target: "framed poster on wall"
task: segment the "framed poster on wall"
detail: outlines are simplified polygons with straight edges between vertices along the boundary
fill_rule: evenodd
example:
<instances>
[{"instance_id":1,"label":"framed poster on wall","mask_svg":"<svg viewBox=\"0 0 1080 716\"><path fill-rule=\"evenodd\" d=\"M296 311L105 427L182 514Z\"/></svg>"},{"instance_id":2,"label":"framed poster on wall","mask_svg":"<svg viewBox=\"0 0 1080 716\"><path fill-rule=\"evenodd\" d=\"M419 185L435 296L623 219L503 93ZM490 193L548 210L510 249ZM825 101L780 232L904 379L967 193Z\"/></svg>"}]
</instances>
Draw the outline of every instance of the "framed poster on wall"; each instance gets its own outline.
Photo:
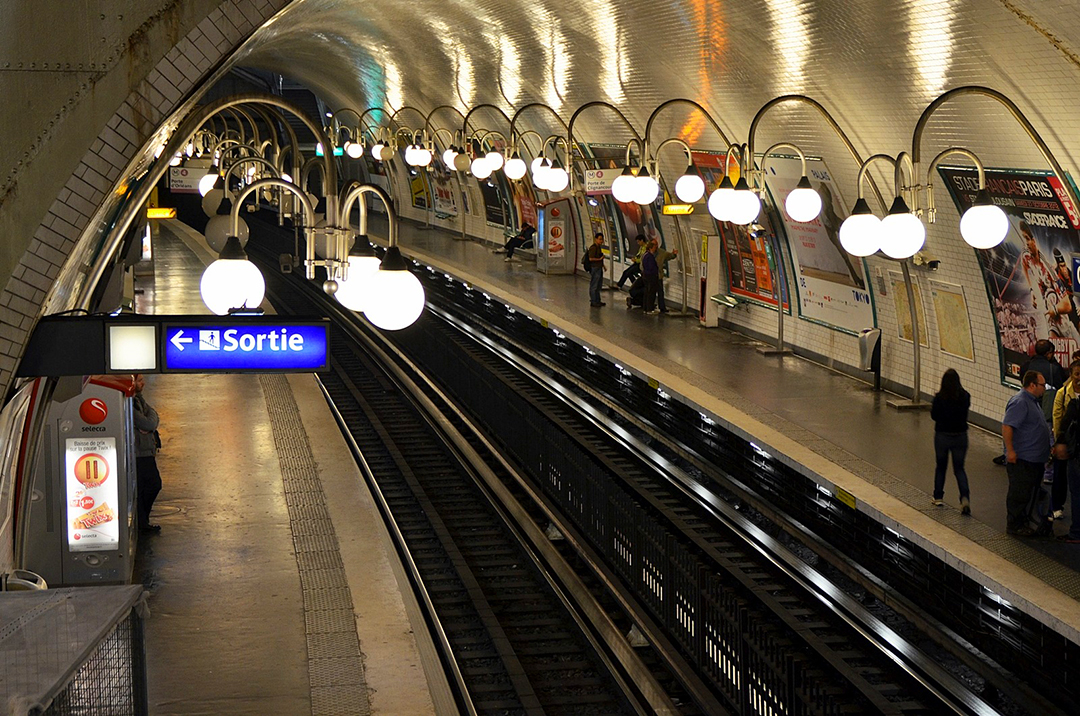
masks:
<instances>
[{"instance_id":1,"label":"framed poster on wall","mask_svg":"<svg viewBox=\"0 0 1080 716\"><path fill-rule=\"evenodd\" d=\"M1047 337L1054 343L1058 361L1067 366L1072 353L1080 348L1080 317L1073 273L1075 263L1080 257L1080 216L1061 183L1051 172L985 169L986 187L993 202L1004 210L1009 220L1009 232L1001 244L989 250L976 250L997 331L1002 381L1011 384L1019 380L1020 366L1032 355L1035 341ZM970 207L978 187L977 170L965 167L940 167L939 172L960 213Z\"/></svg>"},{"instance_id":2,"label":"framed poster on wall","mask_svg":"<svg viewBox=\"0 0 1080 716\"><path fill-rule=\"evenodd\" d=\"M937 322L939 341L942 352L974 362L974 350L969 315L962 286L931 280L929 283Z\"/></svg>"},{"instance_id":3,"label":"framed poster on wall","mask_svg":"<svg viewBox=\"0 0 1080 716\"><path fill-rule=\"evenodd\" d=\"M657 241L660 246L665 246L664 239L654 204L645 206L634 203L617 202L611 195L595 197L600 206L605 206L618 224L621 237L620 251L614 253L619 260L626 261L636 254L637 248L635 237L640 234ZM592 169L622 169L625 159L625 145L588 144L583 146L586 153L586 164Z\"/></svg>"},{"instance_id":4,"label":"framed poster on wall","mask_svg":"<svg viewBox=\"0 0 1080 716\"><path fill-rule=\"evenodd\" d=\"M902 275L898 272L889 271L890 289L892 291L897 318L898 336L902 341L910 342L914 339L907 293ZM920 284L913 277L912 284L916 307L916 314L919 325L919 342L921 346L929 348L928 333Z\"/></svg>"},{"instance_id":5,"label":"framed poster on wall","mask_svg":"<svg viewBox=\"0 0 1080 716\"><path fill-rule=\"evenodd\" d=\"M771 156L765 167L765 181L774 205L780 217L787 240L785 246L791 260L796 281L800 317L853 334L876 325L873 302L868 288L869 280L864 261L845 252L839 242L839 228L847 214L846 205L823 160L808 158L806 164L807 175L822 200L822 210L817 218L808 222L798 222L788 215L785 204L788 194L796 188L802 175L802 164L799 158Z\"/></svg>"}]
</instances>

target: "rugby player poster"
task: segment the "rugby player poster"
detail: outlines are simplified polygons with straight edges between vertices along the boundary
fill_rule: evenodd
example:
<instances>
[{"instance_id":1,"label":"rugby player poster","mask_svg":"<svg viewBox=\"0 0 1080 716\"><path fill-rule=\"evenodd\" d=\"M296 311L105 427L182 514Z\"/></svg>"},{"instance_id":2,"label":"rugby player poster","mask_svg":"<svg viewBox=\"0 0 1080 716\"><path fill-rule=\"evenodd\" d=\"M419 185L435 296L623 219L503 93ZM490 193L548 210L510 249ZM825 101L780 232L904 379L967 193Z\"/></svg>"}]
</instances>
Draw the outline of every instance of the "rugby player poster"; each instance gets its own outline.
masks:
<instances>
[{"instance_id":1,"label":"rugby player poster","mask_svg":"<svg viewBox=\"0 0 1080 716\"><path fill-rule=\"evenodd\" d=\"M806 163L807 176L822 200L822 210L817 218L809 222L799 222L789 216L785 207L786 198L797 186L803 172L800 159L772 156L765 165L765 180L775 206L782 219L798 290L798 301L800 317L854 334L861 330L875 326L874 310L868 287L868 279L863 261L846 253L839 243L839 228L847 213L844 202L824 162L819 159L808 159Z\"/></svg>"},{"instance_id":2,"label":"rugby player poster","mask_svg":"<svg viewBox=\"0 0 1080 716\"><path fill-rule=\"evenodd\" d=\"M118 514L118 485L116 437L81 437L65 439L67 540L70 552L112 550L119 549L120 529Z\"/></svg>"},{"instance_id":3,"label":"rugby player poster","mask_svg":"<svg viewBox=\"0 0 1080 716\"><path fill-rule=\"evenodd\" d=\"M1080 256L1080 217L1058 179L1051 172L986 169L986 186L993 201L1003 209L1009 218L1010 230L1003 243L993 249L976 251L983 273L999 339L1002 381L1019 381L1019 367L1032 355L1035 341L1047 337L1055 344L1058 361L1067 366L1072 353L1080 348L1080 322L1071 277L1072 258ZM973 168L940 167L939 171L960 213L970 206L978 188L977 171Z\"/></svg>"}]
</instances>

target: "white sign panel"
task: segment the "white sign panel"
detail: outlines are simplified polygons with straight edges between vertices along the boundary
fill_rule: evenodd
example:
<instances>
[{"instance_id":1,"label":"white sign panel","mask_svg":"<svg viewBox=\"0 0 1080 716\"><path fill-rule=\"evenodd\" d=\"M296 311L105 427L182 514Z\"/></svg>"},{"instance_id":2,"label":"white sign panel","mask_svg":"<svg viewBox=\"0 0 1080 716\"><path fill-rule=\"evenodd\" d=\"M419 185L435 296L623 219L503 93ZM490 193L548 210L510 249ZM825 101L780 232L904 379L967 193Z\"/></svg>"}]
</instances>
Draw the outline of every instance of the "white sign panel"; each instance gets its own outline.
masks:
<instances>
[{"instance_id":1,"label":"white sign panel","mask_svg":"<svg viewBox=\"0 0 1080 716\"><path fill-rule=\"evenodd\" d=\"M169 172L169 191L177 193L199 193L199 189L198 185L199 181L206 173L205 169L200 169L184 167L170 167Z\"/></svg>"},{"instance_id":2,"label":"white sign panel","mask_svg":"<svg viewBox=\"0 0 1080 716\"><path fill-rule=\"evenodd\" d=\"M615 179L620 176L623 170L622 168L616 168L612 169L590 169L585 171L585 193L588 195L598 195L611 194L611 187Z\"/></svg>"},{"instance_id":3,"label":"white sign panel","mask_svg":"<svg viewBox=\"0 0 1080 716\"><path fill-rule=\"evenodd\" d=\"M822 198L822 209L817 219L809 222L797 222L788 215L784 204L789 193L796 188L802 174L801 161L797 158L770 157L766 165L766 182L783 221L788 240L787 245L798 285L800 316L854 333L874 325L874 314L869 291L869 282L862 260L845 252L839 241L839 228L847 213L843 200L824 162L819 159L807 159L807 173L812 186Z\"/></svg>"},{"instance_id":4,"label":"white sign panel","mask_svg":"<svg viewBox=\"0 0 1080 716\"><path fill-rule=\"evenodd\" d=\"M118 488L119 482L116 437L80 437L65 439L66 508L68 549L72 552L114 550L119 549L120 527L117 511L119 504Z\"/></svg>"},{"instance_id":5,"label":"white sign panel","mask_svg":"<svg viewBox=\"0 0 1080 716\"><path fill-rule=\"evenodd\" d=\"M547 233L548 233L547 241L549 258L553 259L563 257L566 251L566 231L564 221L549 221Z\"/></svg>"}]
</instances>

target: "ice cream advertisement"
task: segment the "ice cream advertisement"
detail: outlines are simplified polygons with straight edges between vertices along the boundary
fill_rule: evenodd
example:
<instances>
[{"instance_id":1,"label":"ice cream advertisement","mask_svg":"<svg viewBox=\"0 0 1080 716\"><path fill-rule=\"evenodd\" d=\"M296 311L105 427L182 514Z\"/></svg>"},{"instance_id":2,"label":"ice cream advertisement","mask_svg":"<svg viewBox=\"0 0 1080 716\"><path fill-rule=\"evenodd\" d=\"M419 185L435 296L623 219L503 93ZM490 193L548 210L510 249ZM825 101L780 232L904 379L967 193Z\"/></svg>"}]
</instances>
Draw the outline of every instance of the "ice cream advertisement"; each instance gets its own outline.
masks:
<instances>
[{"instance_id":1,"label":"ice cream advertisement","mask_svg":"<svg viewBox=\"0 0 1080 716\"><path fill-rule=\"evenodd\" d=\"M73 552L111 550L119 549L120 527L116 511L118 503L118 484L116 439L112 437L80 437L65 439L66 509L67 531L69 550Z\"/></svg>"}]
</instances>

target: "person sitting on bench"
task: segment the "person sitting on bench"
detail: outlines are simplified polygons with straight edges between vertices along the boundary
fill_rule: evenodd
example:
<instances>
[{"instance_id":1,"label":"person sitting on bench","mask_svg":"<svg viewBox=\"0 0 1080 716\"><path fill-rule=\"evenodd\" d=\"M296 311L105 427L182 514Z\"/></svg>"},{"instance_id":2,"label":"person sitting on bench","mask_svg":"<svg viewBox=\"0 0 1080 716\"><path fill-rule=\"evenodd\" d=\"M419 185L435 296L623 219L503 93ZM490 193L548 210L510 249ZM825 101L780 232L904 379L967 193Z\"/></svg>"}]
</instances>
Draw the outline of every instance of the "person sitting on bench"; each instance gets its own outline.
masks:
<instances>
[{"instance_id":1,"label":"person sitting on bench","mask_svg":"<svg viewBox=\"0 0 1080 716\"><path fill-rule=\"evenodd\" d=\"M503 250L507 255L505 261L508 262L512 261L515 250L533 242L537 229L526 221L522 225L521 231L517 235L510 238L506 243Z\"/></svg>"}]
</instances>

